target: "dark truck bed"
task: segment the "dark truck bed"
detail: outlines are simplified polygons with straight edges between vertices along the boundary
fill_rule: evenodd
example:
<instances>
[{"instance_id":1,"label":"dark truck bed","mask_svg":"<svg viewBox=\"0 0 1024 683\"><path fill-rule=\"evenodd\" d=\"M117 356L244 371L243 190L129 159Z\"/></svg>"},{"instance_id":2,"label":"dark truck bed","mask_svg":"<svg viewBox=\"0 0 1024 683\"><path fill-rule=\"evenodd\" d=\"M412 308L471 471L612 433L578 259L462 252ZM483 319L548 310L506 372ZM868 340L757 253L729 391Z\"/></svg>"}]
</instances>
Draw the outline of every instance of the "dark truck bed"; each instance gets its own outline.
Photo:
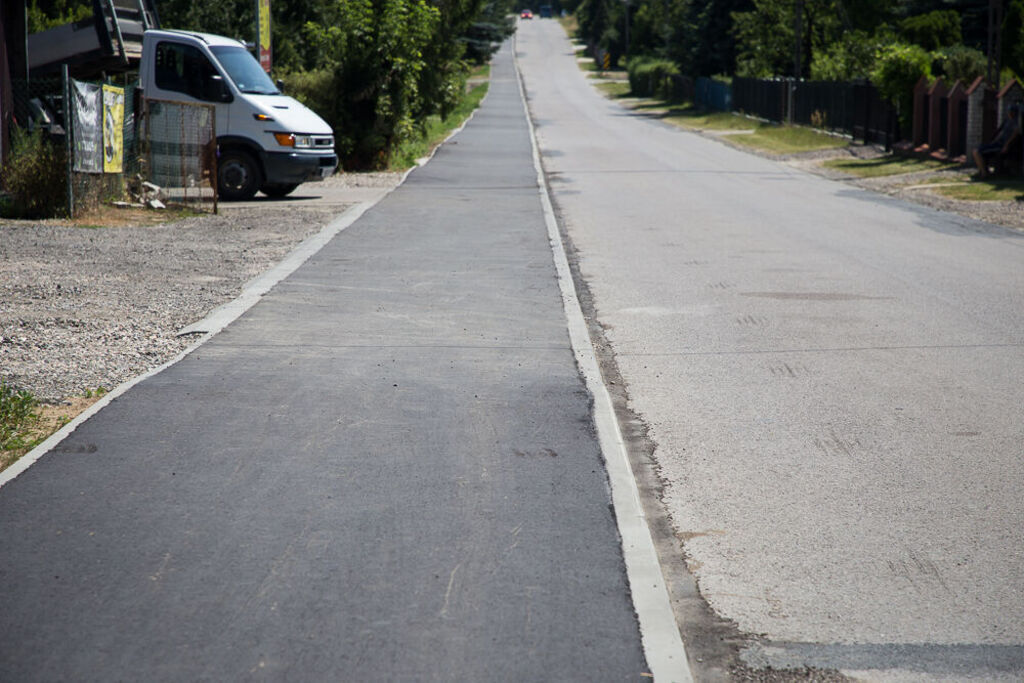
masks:
<instances>
[{"instance_id":1,"label":"dark truck bed","mask_svg":"<svg viewBox=\"0 0 1024 683\"><path fill-rule=\"evenodd\" d=\"M62 64L67 63L75 75L81 78L94 77L103 72L119 72L136 68L141 57L143 32L148 29L160 28L154 0L92 0L94 17L61 26L28 36L27 45L29 73L33 77L43 77L59 74Z\"/></svg>"}]
</instances>

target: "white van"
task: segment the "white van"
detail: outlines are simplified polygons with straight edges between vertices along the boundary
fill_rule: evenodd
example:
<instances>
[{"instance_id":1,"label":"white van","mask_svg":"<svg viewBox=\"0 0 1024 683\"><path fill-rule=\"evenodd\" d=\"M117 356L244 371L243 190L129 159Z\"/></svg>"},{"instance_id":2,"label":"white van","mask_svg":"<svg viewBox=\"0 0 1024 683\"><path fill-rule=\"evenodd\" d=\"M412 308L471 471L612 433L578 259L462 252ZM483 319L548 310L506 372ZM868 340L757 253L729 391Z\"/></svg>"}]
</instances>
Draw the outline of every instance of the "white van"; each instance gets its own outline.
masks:
<instances>
[{"instance_id":1,"label":"white van","mask_svg":"<svg viewBox=\"0 0 1024 683\"><path fill-rule=\"evenodd\" d=\"M213 104L216 110L216 135L218 147L217 180L219 196L227 200L250 199L258 190L273 198L287 195L303 182L321 180L332 174L338 165L332 129L322 118L296 100L281 93L242 43L222 36L177 30L149 30L144 32L140 76L143 98Z\"/></svg>"}]
</instances>

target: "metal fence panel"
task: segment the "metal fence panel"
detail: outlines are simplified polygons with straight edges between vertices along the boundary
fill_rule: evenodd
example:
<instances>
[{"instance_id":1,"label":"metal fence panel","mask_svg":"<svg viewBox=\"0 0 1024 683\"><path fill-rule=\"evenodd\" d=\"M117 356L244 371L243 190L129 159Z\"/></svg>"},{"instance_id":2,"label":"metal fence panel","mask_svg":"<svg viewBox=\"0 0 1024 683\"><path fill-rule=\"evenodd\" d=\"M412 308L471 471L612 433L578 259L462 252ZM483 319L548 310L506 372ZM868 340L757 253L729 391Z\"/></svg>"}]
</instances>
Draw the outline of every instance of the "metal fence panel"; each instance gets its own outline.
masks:
<instances>
[{"instance_id":1,"label":"metal fence panel","mask_svg":"<svg viewBox=\"0 0 1024 683\"><path fill-rule=\"evenodd\" d=\"M794 123L847 134L870 143L892 144L898 137L893 109L873 85L866 81L843 82L823 81L794 81L790 79L759 79L735 77L732 84L733 104L736 110L774 122L788 121L789 88L793 86L792 101Z\"/></svg>"},{"instance_id":2,"label":"metal fence panel","mask_svg":"<svg viewBox=\"0 0 1024 683\"><path fill-rule=\"evenodd\" d=\"M783 121L786 117L786 108L788 81L776 79L759 79L737 77L733 78L733 104L736 110L770 121Z\"/></svg>"},{"instance_id":3,"label":"metal fence panel","mask_svg":"<svg viewBox=\"0 0 1024 683\"><path fill-rule=\"evenodd\" d=\"M715 111L732 111L732 90L729 84L704 77L700 77L696 80L694 101L697 106L704 109Z\"/></svg>"},{"instance_id":4,"label":"metal fence panel","mask_svg":"<svg viewBox=\"0 0 1024 683\"><path fill-rule=\"evenodd\" d=\"M140 174L143 179L159 187L164 201L176 204L185 204L196 208L217 211L215 109L212 105L145 99L141 121L140 142L142 149Z\"/></svg>"},{"instance_id":5,"label":"metal fence panel","mask_svg":"<svg viewBox=\"0 0 1024 683\"><path fill-rule=\"evenodd\" d=\"M793 122L827 130L852 133L854 116L852 84L847 82L821 81L797 81L794 85L794 111Z\"/></svg>"}]
</instances>

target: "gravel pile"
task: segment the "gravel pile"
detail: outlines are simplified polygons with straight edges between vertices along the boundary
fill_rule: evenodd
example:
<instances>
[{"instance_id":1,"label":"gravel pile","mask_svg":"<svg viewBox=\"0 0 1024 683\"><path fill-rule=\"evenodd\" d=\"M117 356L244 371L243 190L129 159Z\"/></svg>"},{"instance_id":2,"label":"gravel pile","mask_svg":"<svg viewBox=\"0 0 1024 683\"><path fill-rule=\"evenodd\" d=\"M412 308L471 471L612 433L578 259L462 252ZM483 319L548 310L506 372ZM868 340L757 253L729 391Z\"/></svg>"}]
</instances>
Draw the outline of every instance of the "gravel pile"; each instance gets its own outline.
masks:
<instances>
[{"instance_id":1,"label":"gravel pile","mask_svg":"<svg viewBox=\"0 0 1024 683\"><path fill-rule=\"evenodd\" d=\"M75 227L59 221L0 221L0 381L31 392L42 401L57 403L99 387L110 389L167 361L194 342L194 337L176 337L178 330L204 317L210 310L238 296L246 282L280 261L296 245L322 228L340 212L338 206L320 207L307 203L224 210L219 214L148 226L92 228ZM361 178L358 183L380 186L398 182L395 173ZM352 184L350 178L333 182Z\"/></svg>"}]
</instances>

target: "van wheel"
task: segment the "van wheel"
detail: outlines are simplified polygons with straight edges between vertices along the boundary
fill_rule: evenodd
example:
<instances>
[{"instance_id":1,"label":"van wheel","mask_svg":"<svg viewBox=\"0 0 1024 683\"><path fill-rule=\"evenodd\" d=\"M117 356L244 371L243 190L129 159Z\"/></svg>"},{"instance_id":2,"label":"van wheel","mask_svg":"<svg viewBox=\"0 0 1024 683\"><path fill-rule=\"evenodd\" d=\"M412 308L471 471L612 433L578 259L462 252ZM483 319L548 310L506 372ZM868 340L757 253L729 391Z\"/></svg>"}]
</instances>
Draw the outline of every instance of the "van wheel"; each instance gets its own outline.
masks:
<instances>
[{"instance_id":1,"label":"van wheel","mask_svg":"<svg viewBox=\"0 0 1024 683\"><path fill-rule=\"evenodd\" d=\"M222 153L218 161L218 189L220 198L229 201L239 201L251 199L256 193L260 185L260 171L257 163L250 153L239 150L233 150Z\"/></svg>"},{"instance_id":2,"label":"van wheel","mask_svg":"<svg viewBox=\"0 0 1024 683\"><path fill-rule=\"evenodd\" d=\"M279 198L287 196L297 188L299 184L265 184L260 189L261 192L271 198Z\"/></svg>"}]
</instances>

